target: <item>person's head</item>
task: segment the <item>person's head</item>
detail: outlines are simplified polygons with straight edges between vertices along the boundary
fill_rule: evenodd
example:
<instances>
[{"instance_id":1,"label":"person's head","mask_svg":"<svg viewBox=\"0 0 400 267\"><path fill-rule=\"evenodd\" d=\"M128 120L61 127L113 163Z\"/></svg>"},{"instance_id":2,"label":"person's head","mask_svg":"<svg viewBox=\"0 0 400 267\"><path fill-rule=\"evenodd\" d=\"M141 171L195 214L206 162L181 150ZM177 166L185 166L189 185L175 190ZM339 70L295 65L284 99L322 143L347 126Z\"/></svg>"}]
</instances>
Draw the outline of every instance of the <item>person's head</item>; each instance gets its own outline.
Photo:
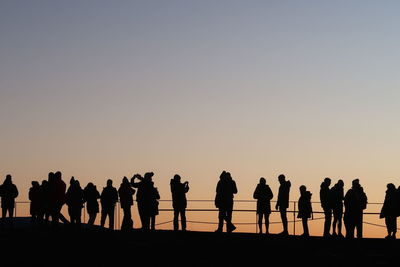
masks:
<instances>
[{"instance_id":1,"label":"person's head","mask_svg":"<svg viewBox=\"0 0 400 267\"><path fill-rule=\"evenodd\" d=\"M355 188L359 188L360 186L359 179L354 179L352 182L352 187Z\"/></svg>"},{"instance_id":2,"label":"person's head","mask_svg":"<svg viewBox=\"0 0 400 267\"><path fill-rule=\"evenodd\" d=\"M305 193L307 189L305 185L301 185L299 188L300 193L303 194Z\"/></svg>"},{"instance_id":3,"label":"person's head","mask_svg":"<svg viewBox=\"0 0 400 267\"><path fill-rule=\"evenodd\" d=\"M221 172L219 179L220 177L220 180L222 180L226 178L226 174L227 174L225 170L223 172L222 170L222 174Z\"/></svg>"},{"instance_id":4,"label":"person's head","mask_svg":"<svg viewBox=\"0 0 400 267\"><path fill-rule=\"evenodd\" d=\"M154 173L152 172L146 172L144 175L144 179L150 181L151 181L153 176L154 176Z\"/></svg>"},{"instance_id":5,"label":"person's head","mask_svg":"<svg viewBox=\"0 0 400 267\"><path fill-rule=\"evenodd\" d=\"M10 184L12 184L12 176L9 174L7 174L5 179L4 182L5 185Z\"/></svg>"},{"instance_id":6,"label":"person's head","mask_svg":"<svg viewBox=\"0 0 400 267\"><path fill-rule=\"evenodd\" d=\"M91 182L89 182L86 187L89 188L93 188L94 186L95 185Z\"/></svg>"},{"instance_id":7,"label":"person's head","mask_svg":"<svg viewBox=\"0 0 400 267\"><path fill-rule=\"evenodd\" d=\"M343 180L339 179L341 180L338 180L337 185L342 188L344 187L344 183Z\"/></svg>"},{"instance_id":8,"label":"person's head","mask_svg":"<svg viewBox=\"0 0 400 267\"><path fill-rule=\"evenodd\" d=\"M107 182L107 187L111 187L113 183L114 182L110 179L108 179Z\"/></svg>"},{"instance_id":9,"label":"person's head","mask_svg":"<svg viewBox=\"0 0 400 267\"><path fill-rule=\"evenodd\" d=\"M280 174L278 177L278 180L281 184L285 182L285 178L286 179L284 174Z\"/></svg>"},{"instance_id":10,"label":"person's head","mask_svg":"<svg viewBox=\"0 0 400 267\"><path fill-rule=\"evenodd\" d=\"M54 174L55 180L60 181L62 180L62 173L59 171L58 171Z\"/></svg>"},{"instance_id":11,"label":"person's head","mask_svg":"<svg viewBox=\"0 0 400 267\"><path fill-rule=\"evenodd\" d=\"M80 182L77 180L76 179L74 183L76 187L80 187Z\"/></svg>"},{"instance_id":12,"label":"person's head","mask_svg":"<svg viewBox=\"0 0 400 267\"><path fill-rule=\"evenodd\" d=\"M388 191L392 191L396 190L396 188L394 184L393 183L389 183L388 185L387 183L387 187Z\"/></svg>"},{"instance_id":13,"label":"person's head","mask_svg":"<svg viewBox=\"0 0 400 267\"><path fill-rule=\"evenodd\" d=\"M74 184L76 180L75 179L73 175L70 180L70 185L73 185Z\"/></svg>"},{"instance_id":14,"label":"person's head","mask_svg":"<svg viewBox=\"0 0 400 267\"><path fill-rule=\"evenodd\" d=\"M324 179L324 182L328 187L331 183L331 179L327 177Z\"/></svg>"},{"instance_id":15,"label":"person's head","mask_svg":"<svg viewBox=\"0 0 400 267\"><path fill-rule=\"evenodd\" d=\"M259 179L259 183L264 185L265 183L266 185L266 179L262 177Z\"/></svg>"},{"instance_id":16,"label":"person's head","mask_svg":"<svg viewBox=\"0 0 400 267\"><path fill-rule=\"evenodd\" d=\"M226 179L228 180L232 180L232 177L230 172L226 172Z\"/></svg>"},{"instance_id":17,"label":"person's head","mask_svg":"<svg viewBox=\"0 0 400 267\"><path fill-rule=\"evenodd\" d=\"M180 175L176 174L175 174L173 178L174 181L176 182L180 182L181 180L181 179Z\"/></svg>"},{"instance_id":18,"label":"person's head","mask_svg":"<svg viewBox=\"0 0 400 267\"><path fill-rule=\"evenodd\" d=\"M53 182L54 180L55 174L53 172L49 172L48 176L48 180L49 182Z\"/></svg>"},{"instance_id":19,"label":"person's head","mask_svg":"<svg viewBox=\"0 0 400 267\"><path fill-rule=\"evenodd\" d=\"M127 177L125 175L122 180L122 184L129 184L129 181Z\"/></svg>"},{"instance_id":20,"label":"person's head","mask_svg":"<svg viewBox=\"0 0 400 267\"><path fill-rule=\"evenodd\" d=\"M39 182L37 181L33 181L31 183L33 188L34 187L38 187L39 186Z\"/></svg>"}]
</instances>

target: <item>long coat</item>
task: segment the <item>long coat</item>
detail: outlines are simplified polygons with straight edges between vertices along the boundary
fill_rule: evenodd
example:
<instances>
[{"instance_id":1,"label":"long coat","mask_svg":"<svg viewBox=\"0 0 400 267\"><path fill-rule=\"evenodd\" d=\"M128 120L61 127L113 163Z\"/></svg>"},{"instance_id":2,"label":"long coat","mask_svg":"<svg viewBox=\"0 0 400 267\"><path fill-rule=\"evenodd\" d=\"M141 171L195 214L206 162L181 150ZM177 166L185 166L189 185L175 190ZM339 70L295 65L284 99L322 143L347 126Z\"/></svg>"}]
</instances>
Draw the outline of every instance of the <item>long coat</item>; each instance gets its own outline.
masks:
<instances>
[{"instance_id":1,"label":"long coat","mask_svg":"<svg viewBox=\"0 0 400 267\"><path fill-rule=\"evenodd\" d=\"M253 198L258 200L257 201L257 214L270 214L271 212L271 206L270 201L273 197L273 195L272 191L268 185L264 184L258 184L253 194Z\"/></svg>"}]
</instances>

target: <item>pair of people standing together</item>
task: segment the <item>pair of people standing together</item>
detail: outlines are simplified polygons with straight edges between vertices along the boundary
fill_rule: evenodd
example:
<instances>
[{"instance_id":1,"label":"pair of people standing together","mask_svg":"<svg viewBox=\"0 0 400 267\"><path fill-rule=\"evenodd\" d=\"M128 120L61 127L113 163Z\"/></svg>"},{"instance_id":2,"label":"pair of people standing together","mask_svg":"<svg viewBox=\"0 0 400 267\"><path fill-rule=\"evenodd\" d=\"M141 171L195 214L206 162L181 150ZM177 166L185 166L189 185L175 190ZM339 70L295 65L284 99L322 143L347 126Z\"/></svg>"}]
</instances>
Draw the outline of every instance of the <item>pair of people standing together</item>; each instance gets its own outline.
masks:
<instances>
[{"instance_id":1,"label":"pair of people standing together","mask_svg":"<svg viewBox=\"0 0 400 267\"><path fill-rule=\"evenodd\" d=\"M253 198L257 200L257 209L258 221L259 233L263 233L262 228L263 217L265 222L266 234L269 234L269 217L271 213L271 206L270 202L273 197L272 191L266 183L266 179L262 177L259 182L253 194ZM279 210L283 226L283 231L280 235L288 236L287 208L289 207L289 196L291 184L290 181L286 181L286 176L282 174L278 176L278 178L280 184L276 206L275 205L276 210Z\"/></svg>"}]
</instances>

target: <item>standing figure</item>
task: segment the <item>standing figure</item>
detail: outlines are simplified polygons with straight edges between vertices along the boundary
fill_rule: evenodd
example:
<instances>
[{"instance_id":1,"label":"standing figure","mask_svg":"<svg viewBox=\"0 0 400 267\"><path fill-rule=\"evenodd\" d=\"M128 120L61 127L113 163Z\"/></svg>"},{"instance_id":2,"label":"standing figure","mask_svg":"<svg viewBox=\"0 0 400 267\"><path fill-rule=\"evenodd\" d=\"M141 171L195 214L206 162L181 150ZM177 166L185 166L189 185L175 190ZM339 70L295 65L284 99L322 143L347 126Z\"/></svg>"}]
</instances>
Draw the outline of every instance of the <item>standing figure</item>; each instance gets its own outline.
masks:
<instances>
[{"instance_id":1,"label":"standing figure","mask_svg":"<svg viewBox=\"0 0 400 267\"><path fill-rule=\"evenodd\" d=\"M94 225L95 220L99 211L99 206L98 199L100 198L100 194L94 184L90 182L87 185L84 189L84 200L86 203L86 209L89 216L88 225Z\"/></svg>"},{"instance_id":2,"label":"standing figure","mask_svg":"<svg viewBox=\"0 0 400 267\"><path fill-rule=\"evenodd\" d=\"M359 179L352 180L352 188L348 190L345 196L344 202L345 210L344 217L344 221L346 229L346 238L354 238L354 232L357 228L357 238L362 238L363 209L366 209L367 201L367 197L359 183Z\"/></svg>"},{"instance_id":3,"label":"standing figure","mask_svg":"<svg viewBox=\"0 0 400 267\"><path fill-rule=\"evenodd\" d=\"M269 186L269 185L266 184L266 179L262 177L261 177L257 186L253 194L253 198L258 200L257 201L257 209L258 221L259 233L262 234L262 225L263 217L265 218L265 222L266 234L269 234L269 217L271 213L271 206L270 202L273 197L273 195L272 191Z\"/></svg>"},{"instance_id":4,"label":"standing figure","mask_svg":"<svg viewBox=\"0 0 400 267\"><path fill-rule=\"evenodd\" d=\"M189 189L188 182L181 183L181 178L177 173L170 182L170 185L172 197L172 203L174 211L174 229L175 231L179 230L179 216L180 214L182 230L185 231L186 229L186 219L185 212L187 205L186 193L190 190Z\"/></svg>"},{"instance_id":5,"label":"standing figure","mask_svg":"<svg viewBox=\"0 0 400 267\"><path fill-rule=\"evenodd\" d=\"M278 176L278 178L280 185L279 189L277 202L275 208L280 211L280 214L283 226L283 231L279 234L287 237L288 233L287 208L289 207L289 196L291 184L290 181L286 181L285 175L282 174Z\"/></svg>"},{"instance_id":6,"label":"standing figure","mask_svg":"<svg viewBox=\"0 0 400 267\"><path fill-rule=\"evenodd\" d=\"M155 230L156 219L156 215L160 214L159 213L159 203L160 195L158 190L155 186L154 188L154 182L151 182L150 197L150 203L149 207L150 207L149 211L150 219L150 228L151 230Z\"/></svg>"},{"instance_id":7,"label":"standing figure","mask_svg":"<svg viewBox=\"0 0 400 267\"><path fill-rule=\"evenodd\" d=\"M50 198L50 192L49 183L47 180L43 180L41 185L40 186L41 203L40 204L40 212L39 217L42 222L44 218L44 222L47 224L51 215Z\"/></svg>"},{"instance_id":8,"label":"standing figure","mask_svg":"<svg viewBox=\"0 0 400 267\"><path fill-rule=\"evenodd\" d=\"M133 223L131 211L131 207L133 206L133 195L134 195L136 191L132 188L127 177L124 177L118 191L121 207L123 211L123 219L122 221L121 230L128 230L133 228Z\"/></svg>"},{"instance_id":9,"label":"standing figure","mask_svg":"<svg viewBox=\"0 0 400 267\"><path fill-rule=\"evenodd\" d=\"M81 225L81 220L82 210L84 202L84 194L82 189L78 180L75 180L73 176L70 181L70 186L67 191L66 196L66 204L68 207L68 211L70 218L70 223L79 226Z\"/></svg>"},{"instance_id":10,"label":"standing figure","mask_svg":"<svg viewBox=\"0 0 400 267\"><path fill-rule=\"evenodd\" d=\"M107 179L107 186L102 190L101 197L100 196L102 209L101 214L101 227L104 227L107 216L109 220L109 229L113 230L114 228L114 218L115 204L117 203L118 199L118 193L115 187L112 186L113 183L111 179Z\"/></svg>"},{"instance_id":11,"label":"standing figure","mask_svg":"<svg viewBox=\"0 0 400 267\"><path fill-rule=\"evenodd\" d=\"M308 219L312 217L312 211L311 198L312 194L308 190L307 192L306 186L303 185L299 187L300 193L300 197L298 201L298 210L299 210L297 218L301 218L303 227L303 232L302 236L307 237L309 236Z\"/></svg>"},{"instance_id":12,"label":"standing figure","mask_svg":"<svg viewBox=\"0 0 400 267\"><path fill-rule=\"evenodd\" d=\"M65 203L66 185L64 181L62 179L62 174L59 170L55 173L50 173L49 176L49 191L50 205L52 221L53 226L57 226L60 220L65 223L69 223L68 222L62 214L61 212L62 208Z\"/></svg>"},{"instance_id":13,"label":"standing figure","mask_svg":"<svg viewBox=\"0 0 400 267\"><path fill-rule=\"evenodd\" d=\"M396 239L397 225L397 220L399 205L399 200L398 193L394 184L390 183L388 185L387 183L387 188L383 206L380 213L380 218L385 218L385 222L388 234L385 238L388 239Z\"/></svg>"},{"instance_id":14,"label":"standing figure","mask_svg":"<svg viewBox=\"0 0 400 267\"><path fill-rule=\"evenodd\" d=\"M131 180L131 185L137 189L137 193L136 198L138 206L138 210L142 226L142 230L150 230L150 223L153 217L155 218L156 213L158 213L158 202L155 198L155 192L152 180L154 173L152 172L146 172L143 178L141 175L137 174L134 175ZM139 180L139 182L135 182L135 178ZM155 208L157 204L157 209Z\"/></svg>"},{"instance_id":15,"label":"standing figure","mask_svg":"<svg viewBox=\"0 0 400 267\"><path fill-rule=\"evenodd\" d=\"M32 181L32 186L29 190L29 194L28 195L30 202L30 208L31 222L34 223L38 222L40 218L41 198L42 200L40 184L36 181Z\"/></svg>"},{"instance_id":16,"label":"standing figure","mask_svg":"<svg viewBox=\"0 0 400 267\"><path fill-rule=\"evenodd\" d=\"M219 210L219 217L218 215L219 221L218 228L215 232L223 232L224 219L226 222L226 229L229 234L236 229L236 228L232 222L233 203L234 194L238 193L235 181L232 178L229 172L223 171L220 176L220 179L217 185L216 190L215 205Z\"/></svg>"},{"instance_id":17,"label":"standing figure","mask_svg":"<svg viewBox=\"0 0 400 267\"><path fill-rule=\"evenodd\" d=\"M332 216L332 210L330 200L330 191L329 187L331 183L331 179L329 178L325 178L323 182L321 183L320 188L320 202L323 209L325 218L324 225L324 229L323 236L326 237L330 237L330 231Z\"/></svg>"},{"instance_id":18,"label":"standing figure","mask_svg":"<svg viewBox=\"0 0 400 267\"><path fill-rule=\"evenodd\" d=\"M12 176L8 174L5 179L3 183L0 187L1 204L2 212L2 218L6 218L8 212L9 217L12 218L14 217L15 200L18 196L18 190L16 186L12 182Z\"/></svg>"},{"instance_id":19,"label":"standing figure","mask_svg":"<svg viewBox=\"0 0 400 267\"><path fill-rule=\"evenodd\" d=\"M338 182L331 188L330 193L330 201L333 212L333 216L332 233L333 236L337 236L343 239L342 228L343 207L344 193L344 183L342 180L338 180ZM336 231L336 227L337 229L337 234Z\"/></svg>"}]
</instances>

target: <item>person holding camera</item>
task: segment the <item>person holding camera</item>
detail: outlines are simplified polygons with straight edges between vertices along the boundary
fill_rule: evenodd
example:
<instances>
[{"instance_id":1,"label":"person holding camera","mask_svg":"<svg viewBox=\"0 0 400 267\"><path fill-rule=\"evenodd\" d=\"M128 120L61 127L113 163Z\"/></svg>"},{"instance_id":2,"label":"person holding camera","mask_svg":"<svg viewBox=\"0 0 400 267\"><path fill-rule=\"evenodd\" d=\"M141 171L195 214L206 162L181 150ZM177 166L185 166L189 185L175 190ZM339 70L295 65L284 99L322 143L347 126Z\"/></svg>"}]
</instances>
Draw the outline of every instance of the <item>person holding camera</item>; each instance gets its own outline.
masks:
<instances>
[{"instance_id":1,"label":"person holding camera","mask_svg":"<svg viewBox=\"0 0 400 267\"><path fill-rule=\"evenodd\" d=\"M174 220L173 222L175 231L179 230L179 216L180 214L182 231L186 231L186 219L185 212L187 205L186 193L189 191L188 180L181 184L181 178L177 173L170 182L170 186L172 195L172 203L174 211Z\"/></svg>"},{"instance_id":2,"label":"person holding camera","mask_svg":"<svg viewBox=\"0 0 400 267\"><path fill-rule=\"evenodd\" d=\"M155 219L159 212L158 207L160 196L158 190L154 185L152 178L155 174L152 172L146 172L143 177L139 174L135 174L131 179L131 187L137 188L136 199L138 206L138 211L142 226L142 230L155 230ZM139 180L139 182L135 182L135 178Z\"/></svg>"}]
</instances>

